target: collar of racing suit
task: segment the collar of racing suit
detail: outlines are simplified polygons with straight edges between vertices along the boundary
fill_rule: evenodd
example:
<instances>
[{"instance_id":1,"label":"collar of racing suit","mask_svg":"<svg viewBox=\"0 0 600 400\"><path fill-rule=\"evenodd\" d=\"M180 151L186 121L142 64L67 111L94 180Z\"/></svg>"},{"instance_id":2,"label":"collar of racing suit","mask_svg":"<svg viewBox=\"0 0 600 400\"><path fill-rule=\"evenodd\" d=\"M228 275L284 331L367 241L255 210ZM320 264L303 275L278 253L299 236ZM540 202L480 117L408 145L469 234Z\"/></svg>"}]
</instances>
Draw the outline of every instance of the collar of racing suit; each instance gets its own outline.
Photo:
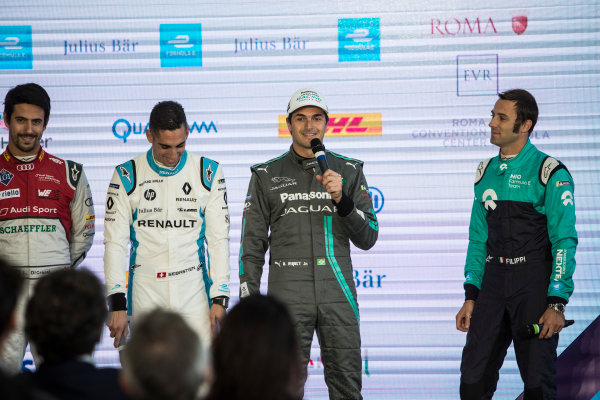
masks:
<instances>
[{"instance_id":1,"label":"collar of racing suit","mask_svg":"<svg viewBox=\"0 0 600 400\"><path fill-rule=\"evenodd\" d=\"M527 162L531 153L535 148L531 143L529 139L523 148L517 155L510 159L503 159L501 154L499 151L498 157L494 160L497 162L495 170L498 175L502 175L505 171L511 167L518 167ZM504 168L500 167L502 165L507 165Z\"/></svg>"},{"instance_id":2,"label":"collar of racing suit","mask_svg":"<svg viewBox=\"0 0 600 400\"><path fill-rule=\"evenodd\" d=\"M301 156L296 153L292 146L290 146L289 154L291 159L293 160L295 164L300 165L302 169L307 170L311 170L314 174L315 169L318 165L316 158L306 158Z\"/></svg>"}]
</instances>

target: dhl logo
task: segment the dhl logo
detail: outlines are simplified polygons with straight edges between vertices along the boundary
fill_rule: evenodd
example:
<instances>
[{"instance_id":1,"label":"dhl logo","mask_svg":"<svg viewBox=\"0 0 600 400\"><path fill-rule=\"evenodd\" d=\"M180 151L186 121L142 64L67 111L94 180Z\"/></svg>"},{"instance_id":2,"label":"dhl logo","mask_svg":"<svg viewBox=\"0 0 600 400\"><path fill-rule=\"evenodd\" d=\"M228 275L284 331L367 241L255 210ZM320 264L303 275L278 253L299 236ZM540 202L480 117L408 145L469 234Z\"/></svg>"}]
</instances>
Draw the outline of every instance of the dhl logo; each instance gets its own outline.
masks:
<instances>
[{"instance_id":1,"label":"dhl logo","mask_svg":"<svg viewBox=\"0 0 600 400\"><path fill-rule=\"evenodd\" d=\"M361 136L382 136L382 118L381 113L361 113L359 114L330 114L330 118L327 126L326 135L338 137ZM278 119L279 125L279 138L290 138L290 133L287 127L285 115L280 115Z\"/></svg>"}]
</instances>

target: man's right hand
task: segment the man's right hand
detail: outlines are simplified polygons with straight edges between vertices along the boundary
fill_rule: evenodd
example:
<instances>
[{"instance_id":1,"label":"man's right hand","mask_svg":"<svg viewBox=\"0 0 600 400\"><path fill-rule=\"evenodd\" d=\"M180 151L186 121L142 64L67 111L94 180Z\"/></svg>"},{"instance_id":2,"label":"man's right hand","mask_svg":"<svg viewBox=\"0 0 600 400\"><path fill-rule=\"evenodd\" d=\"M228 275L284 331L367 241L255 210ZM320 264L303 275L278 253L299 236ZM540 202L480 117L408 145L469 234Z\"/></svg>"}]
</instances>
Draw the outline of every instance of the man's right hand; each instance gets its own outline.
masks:
<instances>
[{"instance_id":1,"label":"man's right hand","mask_svg":"<svg viewBox=\"0 0 600 400\"><path fill-rule=\"evenodd\" d=\"M125 310L116 311L110 312L110 317L107 325L110 331L110 337L114 338L114 347L118 349L122 335L127 336L128 331L128 327L127 314Z\"/></svg>"},{"instance_id":2,"label":"man's right hand","mask_svg":"<svg viewBox=\"0 0 600 400\"><path fill-rule=\"evenodd\" d=\"M474 300L466 300L463 305L459 312L457 313L456 318L456 328L463 332L468 332L470 325L471 316L474 308L475 302Z\"/></svg>"}]
</instances>

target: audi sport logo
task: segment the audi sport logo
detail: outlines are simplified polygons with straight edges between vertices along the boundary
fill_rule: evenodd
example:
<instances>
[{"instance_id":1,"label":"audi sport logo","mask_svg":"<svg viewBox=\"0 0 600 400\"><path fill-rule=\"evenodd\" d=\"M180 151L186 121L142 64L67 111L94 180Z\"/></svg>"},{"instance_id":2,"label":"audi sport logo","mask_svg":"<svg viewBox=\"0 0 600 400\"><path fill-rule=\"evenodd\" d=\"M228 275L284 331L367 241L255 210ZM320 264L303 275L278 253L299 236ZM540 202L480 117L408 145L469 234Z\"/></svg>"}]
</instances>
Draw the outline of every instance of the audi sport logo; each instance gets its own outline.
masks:
<instances>
[{"instance_id":1,"label":"audi sport logo","mask_svg":"<svg viewBox=\"0 0 600 400\"><path fill-rule=\"evenodd\" d=\"M29 171L34 169L34 165L31 163L27 163L29 164L18 164L16 167L17 170L20 171Z\"/></svg>"}]
</instances>

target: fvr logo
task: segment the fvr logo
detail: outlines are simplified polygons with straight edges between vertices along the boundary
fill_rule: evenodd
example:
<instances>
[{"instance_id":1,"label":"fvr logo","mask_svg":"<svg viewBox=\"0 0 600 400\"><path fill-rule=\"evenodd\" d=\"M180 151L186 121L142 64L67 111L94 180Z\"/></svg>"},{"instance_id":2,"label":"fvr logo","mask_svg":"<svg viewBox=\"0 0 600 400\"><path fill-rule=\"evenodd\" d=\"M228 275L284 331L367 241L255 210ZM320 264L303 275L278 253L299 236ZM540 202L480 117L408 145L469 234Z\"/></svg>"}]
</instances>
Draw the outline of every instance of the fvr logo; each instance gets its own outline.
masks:
<instances>
[{"instance_id":1,"label":"fvr logo","mask_svg":"<svg viewBox=\"0 0 600 400\"><path fill-rule=\"evenodd\" d=\"M202 67L202 47L201 24L160 24L160 51L161 67Z\"/></svg>"},{"instance_id":2,"label":"fvr logo","mask_svg":"<svg viewBox=\"0 0 600 400\"><path fill-rule=\"evenodd\" d=\"M23 26L0 26L0 69L32 69L33 60L32 51L32 28L28 25Z\"/></svg>"},{"instance_id":3,"label":"fvr logo","mask_svg":"<svg viewBox=\"0 0 600 400\"><path fill-rule=\"evenodd\" d=\"M499 62L497 53L487 55L457 55L457 96L497 95L499 88Z\"/></svg>"}]
</instances>

